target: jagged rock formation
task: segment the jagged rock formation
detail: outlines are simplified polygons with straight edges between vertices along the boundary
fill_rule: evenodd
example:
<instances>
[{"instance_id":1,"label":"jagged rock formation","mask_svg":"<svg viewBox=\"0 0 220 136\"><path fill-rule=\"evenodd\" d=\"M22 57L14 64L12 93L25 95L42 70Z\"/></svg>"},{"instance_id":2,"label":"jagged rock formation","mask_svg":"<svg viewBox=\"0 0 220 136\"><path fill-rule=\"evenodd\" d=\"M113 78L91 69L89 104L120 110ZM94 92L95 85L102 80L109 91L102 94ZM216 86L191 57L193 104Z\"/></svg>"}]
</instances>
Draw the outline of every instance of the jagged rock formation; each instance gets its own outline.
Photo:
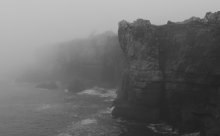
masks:
<instances>
[{"instance_id":1,"label":"jagged rock formation","mask_svg":"<svg viewBox=\"0 0 220 136\"><path fill-rule=\"evenodd\" d=\"M212 132L216 131L219 117L220 99L220 12L215 13L207 13L204 19L196 18L194 17L183 22L177 23L169 22L165 25L159 26L153 25L147 20L139 19L133 23L129 23L125 21L121 21L119 24L118 34L121 47L123 50L128 62L128 66L124 73L124 77L121 88L118 93L118 97L115 103L115 108L112 115L125 117L129 119L136 119L149 122L163 120L167 121L173 125L182 129L192 131L196 129L202 131L206 128Z\"/></svg>"}]
</instances>

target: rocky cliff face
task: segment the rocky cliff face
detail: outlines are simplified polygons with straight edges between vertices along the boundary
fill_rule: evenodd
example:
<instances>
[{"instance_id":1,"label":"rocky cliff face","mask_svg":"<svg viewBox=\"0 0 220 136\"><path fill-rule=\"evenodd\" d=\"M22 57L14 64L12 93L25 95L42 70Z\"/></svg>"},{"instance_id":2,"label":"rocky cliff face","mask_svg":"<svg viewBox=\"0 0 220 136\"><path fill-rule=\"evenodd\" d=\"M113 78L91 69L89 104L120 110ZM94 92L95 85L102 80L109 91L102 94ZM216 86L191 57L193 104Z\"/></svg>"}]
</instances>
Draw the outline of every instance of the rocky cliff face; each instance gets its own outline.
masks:
<instances>
[{"instance_id":1,"label":"rocky cliff face","mask_svg":"<svg viewBox=\"0 0 220 136\"><path fill-rule=\"evenodd\" d=\"M36 63L32 66L28 68L22 74L18 79L19 81L24 82L29 82L38 83L37 87L44 88L54 88L54 84L57 84L58 87L64 90L66 89L75 92L79 91L96 86L109 87L113 88L119 86L120 81L122 76L121 74L124 68L124 55L120 47L117 34L111 31L107 31L99 34L90 35L89 37L79 39L75 39L61 43L59 43L49 46L39 48L36 53Z\"/></svg>"},{"instance_id":2,"label":"rocky cliff face","mask_svg":"<svg viewBox=\"0 0 220 136\"><path fill-rule=\"evenodd\" d=\"M128 66L124 73L124 77L121 88L118 93L118 97L115 103L115 109L112 115L125 117L129 119L142 120L149 122L154 121L164 120L183 130L201 130L204 128L214 131L217 127L220 110L220 12L214 13L207 13L204 19L193 17L182 22L174 23L170 21L165 25L159 26L153 25L147 20L139 19L132 23L121 21L119 24L118 34L121 47L122 48L127 59Z\"/></svg>"}]
</instances>

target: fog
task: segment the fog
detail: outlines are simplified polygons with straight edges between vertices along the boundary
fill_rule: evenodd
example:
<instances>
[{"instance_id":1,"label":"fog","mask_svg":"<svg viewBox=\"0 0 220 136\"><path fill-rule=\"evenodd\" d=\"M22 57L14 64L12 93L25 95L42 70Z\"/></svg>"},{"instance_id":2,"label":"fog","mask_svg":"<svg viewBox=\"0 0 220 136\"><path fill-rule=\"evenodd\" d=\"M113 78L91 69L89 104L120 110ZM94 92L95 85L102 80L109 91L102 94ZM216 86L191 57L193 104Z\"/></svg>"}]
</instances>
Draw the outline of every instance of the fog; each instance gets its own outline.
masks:
<instances>
[{"instance_id":1,"label":"fog","mask_svg":"<svg viewBox=\"0 0 220 136\"><path fill-rule=\"evenodd\" d=\"M174 135L189 136L184 133L194 132L190 136L210 136L210 134L220 135L220 60L219 52L220 34L219 27L220 7L220 0L0 0L0 136L104 136L129 136ZM207 12L216 12L208 15L202 21L198 19L182 23L172 23L186 20L193 16L204 18ZM120 25L118 36L118 24L122 19L131 22L138 19L135 24ZM149 22L140 20L140 18L148 20L153 24L159 25L168 24L161 27L145 25Z\"/></svg>"},{"instance_id":2,"label":"fog","mask_svg":"<svg viewBox=\"0 0 220 136\"><path fill-rule=\"evenodd\" d=\"M178 0L133 0L94 0L90 1L80 0L0 0L0 65L1 63L0 73L11 73L11 71L34 63L35 50L41 46L45 46L78 38L86 37L92 34L100 33L107 30L111 30L117 32L118 22L123 19L130 21L140 18L148 19L155 24L164 24L169 20L176 21L180 21L193 16L203 17L208 10L213 12L219 10L220 4L219 0L186 0L182 1Z\"/></svg>"}]
</instances>

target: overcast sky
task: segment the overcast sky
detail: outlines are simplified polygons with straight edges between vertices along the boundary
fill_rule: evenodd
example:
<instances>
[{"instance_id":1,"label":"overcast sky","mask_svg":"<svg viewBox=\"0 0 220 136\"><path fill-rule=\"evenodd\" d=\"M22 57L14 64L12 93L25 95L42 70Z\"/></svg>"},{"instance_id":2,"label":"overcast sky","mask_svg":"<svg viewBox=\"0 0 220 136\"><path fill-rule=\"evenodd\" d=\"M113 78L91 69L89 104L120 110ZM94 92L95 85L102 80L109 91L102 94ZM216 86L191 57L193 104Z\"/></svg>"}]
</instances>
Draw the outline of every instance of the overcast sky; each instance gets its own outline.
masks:
<instances>
[{"instance_id":1,"label":"overcast sky","mask_svg":"<svg viewBox=\"0 0 220 136\"><path fill-rule=\"evenodd\" d=\"M30 51L35 47L57 42L70 40L75 38L87 36L92 33L95 33L110 30L117 32L118 22L123 19L130 21L132 21L138 18L142 18L151 20L151 23L158 24L165 24L168 20L177 21L181 21L190 17L193 16L203 17L206 12L210 11L214 12L220 10L220 0L86 0L13 0L0 0L0 60L1 68L8 68L21 63L21 60L26 60L34 53Z\"/></svg>"}]
</instances>

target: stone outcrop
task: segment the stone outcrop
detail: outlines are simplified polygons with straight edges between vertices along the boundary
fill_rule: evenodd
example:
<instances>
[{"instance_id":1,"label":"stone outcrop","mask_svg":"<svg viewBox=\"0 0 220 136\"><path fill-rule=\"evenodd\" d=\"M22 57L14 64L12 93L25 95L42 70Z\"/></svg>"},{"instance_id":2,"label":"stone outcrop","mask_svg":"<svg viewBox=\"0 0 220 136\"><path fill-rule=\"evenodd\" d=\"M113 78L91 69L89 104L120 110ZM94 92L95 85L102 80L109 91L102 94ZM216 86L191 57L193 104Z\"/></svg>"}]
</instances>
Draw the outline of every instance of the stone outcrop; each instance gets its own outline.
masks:
<instances>
[{"instance_id":1,"label":"stone outcrop","mask_svg":"<svg viewBox=\"0 0 220 136\"><path fill-rule=\"evenodd\" d=\"M127 59L128 66L124 72L124 75L121 88L118 92L118 97L115 103L115 108L113 112L113 115L141 121L151 122L160 121L166 121L182 130L193 131L193 130L206 131L210 130L212 132L216 131L216 126L217 128L220 114L220 12L214 13L207 13L204 19L196 18L194 17L182 22L174 23L169 21L166 25L157 26L150 23L151 21L139 19L132 23L121 21L119 24L118 36L121 47Z\"/></svg>"}]
</instances>

